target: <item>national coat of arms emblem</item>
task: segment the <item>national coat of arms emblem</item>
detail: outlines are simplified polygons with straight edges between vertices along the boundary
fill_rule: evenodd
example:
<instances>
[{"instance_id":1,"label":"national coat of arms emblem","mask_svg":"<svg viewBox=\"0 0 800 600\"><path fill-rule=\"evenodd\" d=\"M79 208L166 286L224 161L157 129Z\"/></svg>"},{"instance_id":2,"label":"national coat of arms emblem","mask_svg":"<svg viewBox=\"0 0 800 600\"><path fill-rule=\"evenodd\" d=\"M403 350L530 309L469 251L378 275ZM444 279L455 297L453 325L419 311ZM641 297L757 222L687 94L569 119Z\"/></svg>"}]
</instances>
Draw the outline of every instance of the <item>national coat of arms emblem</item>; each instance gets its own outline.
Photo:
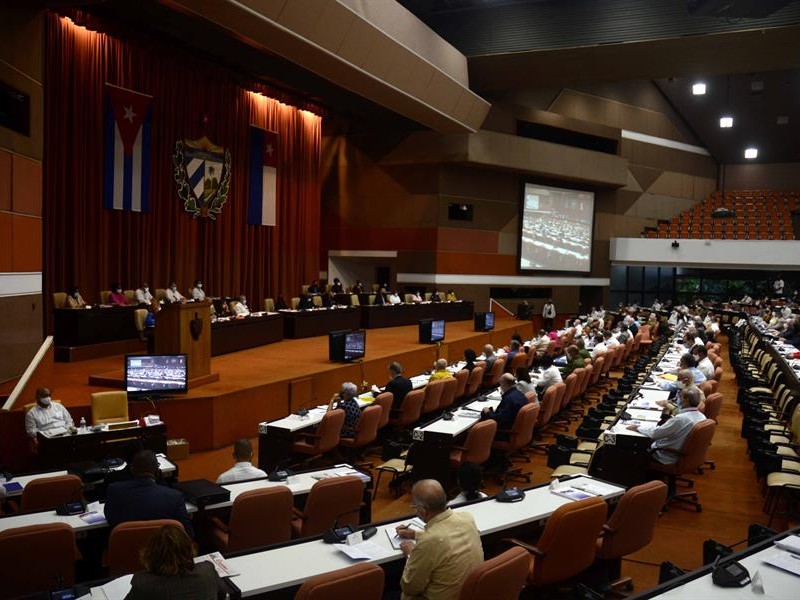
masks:
<instances>
[{"instance_id":1,"label":"national coat of arms emblem","mask_svg":"<svg viewBox=\"0 0 800 600\"><path fill-rule=\"evenodd\" d=\"M174 177L177 184L178 197L184 202L184 209L194 217L206 217L215 220L227 198L229 190L231 170L231 156L229 150L213 144L207 137L196 140L177 140L173 157Z\"/></svg>"}]
</instances>

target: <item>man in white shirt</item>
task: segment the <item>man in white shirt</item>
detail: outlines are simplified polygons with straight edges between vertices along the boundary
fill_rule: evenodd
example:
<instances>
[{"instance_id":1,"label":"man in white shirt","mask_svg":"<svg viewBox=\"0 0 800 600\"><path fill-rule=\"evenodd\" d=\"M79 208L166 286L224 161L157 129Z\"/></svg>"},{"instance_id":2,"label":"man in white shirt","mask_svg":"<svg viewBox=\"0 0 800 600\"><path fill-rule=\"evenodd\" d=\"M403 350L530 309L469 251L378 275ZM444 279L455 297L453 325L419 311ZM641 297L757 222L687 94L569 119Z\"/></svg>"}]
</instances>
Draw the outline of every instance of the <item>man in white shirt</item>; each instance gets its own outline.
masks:
<instances>
[{"instance_id":1,"label":"man in white shirt","mask_svg":"<svg viewBox=\"0 0 800 600\"><path fill-rule=\"evenodd\" d=\"M609 331L604 331L603 336L606 347L610 349L620 345L619 340Z\"/></svg>"},{"instance_id":2,"label":"man in white shirt","mask_svg":"<svg viewBox=\"0 0 800 600\"><path fill-rule=\"evenodd\" d=\"M392 292L388 297L388 303L394 305L402 303L402 301L396 291Z\"/></svg>"},{"instance_id":3,"label":"man in white shirt","mask_svg":"<svg viewBox=\"0 0 800 600\"><path fill-rule=\"evenodd\" d=\"M684 445L686 439L695 425L705 420L705 416L698 409L700 397L698 389L692 388L683 390L682 399L682 408L676 416L667 420L663 425L648 422L637 425L629 425L628 429L636 431L654 440L651 446L654 459L663 464L675 464L679 457L678 453Z\"/></svg>"},{"instance_id":4,"label":"man in white shirt","mask_svg":"<svg viewBox=\"0 0 800 600\"><path fill-rule=\"evenodd\" d=\"M553 358L549 355L544 355L539 362L541 370L539 377L536 381L537 388L540 390L539 395L541 398L549 386L559 383L563 381L560 371L553 363Z\"/></svg>"},{"instance_id":5,"label":"man in white shirt","mask_svg":"<svg viewBox=\"0 0 800 600\"><path fill-rule=\"evenodd\" d=\"M602 334L597 334L594 339L595 344L592 350L592 358L596 358L599 354L608 352L608 346L604 343Z\"/></svg>"},{"instance_id":6,"label":"man in white shirt","mask_svg":"<svg viewBox=\"0 0 800 600\"><path fill-rule=\"evenodd\" d=\"M234 315L237 317L244 317L250 315L250 311L247 305L247 301L245 296L240 296L239 301L233 305Z\"/></svg>"},{"instance_id":7,"label":"man in white shirt","mask_svg":"<svg viewBox=\"0 0 800 600\"><path fill-rule=\"evenodd\" d=\"M233 453L233 457L236 462L234 466L220 475L217 479L216 484L222 484L231 483L244 480L267 477L267 475L264 471L253 466L252 462L253 449L249 439L238 439L234 444Z\"/></svg>"},{"instance_id":8,"label":"man in white shirt","mask_svg":"<svg viewBox=\"0 0 800 600\"><path fill-rule=\"evenodd\" d=\"M153 300L153 296L150 292L149 288L149 284L147 282L143 282L139 288L135 290L135 300L138 305L143 305L150 306Z\"/></svg>"},{"instance_id":9,"label":"man in white shirt","mask_svg":"<svg viewBox=\"0 0 800 600\"><path fill-rule=\"evenodd\" d=\"M190 291L193 300L198 301L204 301L206 297L203 287L202 281L196 280L193 285Z\"/></svg>"},{"instance_id":10,"label":"man in white shirt","mask_svg":"<svg viewBox=\"0 0 800 600\"><path fill-rule=\"evenodd\" d=\"M35 450L38 446L37 433L40 432L44 433L61 429L68 429L74 426L74 422L69 412L62 404L52 402L50 389L46 388L38 388L36 392L36 405L29 410L25 416L26 431Z\"/></svg>"},{"instance_id":11,"label":"man in white shirt","mask_svg":"<svg viewBox=\"0 0 800 600\"><path fill-rule=\"evenodd\" d=\"M180 293L176 282L172 282L169 287L165 291L166 299L168 303L183 303L187 300Z\"/></svg>"},{"instance_id":12,"label":"man in white shirt","mask_svg":"<svg viewBox=\"0 0 800 600\"><path fill-rule=\"evenodd\" d=\"M774 294L777 297L782 297L784 292L784 282L780 276L779 276L773 284Z\"/></svg>"},{"instance_id":13,"label":"man in white shirt","mask_svg":"<svg viewBox=\"0 0 800 600\"><path fill-rule=\"evenodd\" d=\"M546 303L543 305L542 316L544 320L544 327L547 331L551 331L553 328L553 322L556 315L556 311L552 299L548 299Z\"/></svg>"},{"instance_id":14,"label":"man in white shirt","mask_svg":"<svg viewBox=\"0 0 800 600\"><path fill-rule=\"evenodd\" d=\"M697 363L697 369L705 376L707 380L713 379L715 371L714 365L708 357L707 354L707 349L702 345L698 345L691 349Z\"/></svg>"}]
</instances>

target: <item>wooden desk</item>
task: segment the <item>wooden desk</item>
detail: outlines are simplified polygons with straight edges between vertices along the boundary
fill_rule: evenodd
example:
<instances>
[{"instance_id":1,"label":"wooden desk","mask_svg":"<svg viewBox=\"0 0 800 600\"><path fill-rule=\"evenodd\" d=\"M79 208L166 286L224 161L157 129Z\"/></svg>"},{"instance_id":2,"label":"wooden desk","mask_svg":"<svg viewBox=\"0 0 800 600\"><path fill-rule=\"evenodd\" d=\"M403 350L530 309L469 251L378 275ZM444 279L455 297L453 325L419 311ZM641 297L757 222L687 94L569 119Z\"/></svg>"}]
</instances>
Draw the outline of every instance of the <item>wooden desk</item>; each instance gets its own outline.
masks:
<instances>
[{"instance_id":1,"label":"wooden desk","mask_svg":"<svg viewBox=\"0 0 800 600\"><path fill-rule=\"evenodd\" d=\"M89 460L99 460L112 457L128 456L130 452L125 452L125 445L140 444L146 449L159 453L166 453L166 426L162 423L157 425L110 431L105 431L66 435L57 437L47 437L38 432L39 448L39 462L43 469L56 469L63 468L72 463Z\"/></svg>"},{"instance_id":2,"label":"wooden desk","mask_svg":"<svg viewBox=\"0 0 800 600\"><path fill-rule=\"evenodd\" d=\"M53 309L54 325L54 339L56 347L72 347L133 339L138 339L140 333L136 330L134 311L139 307L133 306L122 307L96 307L89 309L67 309L57 308Z\"/></svg>"},{"instance_id":3,"label":"wooden desk","mask_svg":"<svg viewBox=\"0 0 800 600\"><path fill-rule=\"evenodd\" d=\"M283 340L283 317L278 313L267 313L260 316L253 316L242 319L231 319L227 321L217 320L211 324L211 355L215 356L264 345Z\"/></svg>"},{"instance_id":4,"label":"wooden desk","mask_svg":"<svg viewBox=\"0 0 800 600\"><path fill-rule=\"evenodd\" d=\"M282 592L283 597L307 578L353 565L352 561L333 546L317 540L293 543L265 551L233 555L226 559L231 567L241 574L233 579L244 597L254 597ZM520 502L510 504L497 502L492 498L453 509L458 512L464 511L472 514L482 538L524 526L534 526L547 520L557 508L572 501L551 493L545 484L527 490L525 498ZM408 523L410 516L403 519L381 524L376 535L370 540L388 552L385 558L373 562L383 565L402 561L402 553L392 548L386 531L394 532L397 525ZM595 485L602 487L604 500L614 500L624 493L624 488L579 476L576 481L590 480Z\"/></svg>"},{"instance_id":5,"label":"wooden desk","mask_svg":"<svg viewBox=\"0 0 800 600\"><path fill-rule=\"evenodd\" d=\"M284 338L293 339L326 335L332 331L343 330L359 329L361 324L360 313L358 307L345 307L347 308L324 309L312 309L300 311L285 310L279 311L283 316Z\"/></svg>"},{"instance_id":6,"label":"wooden desk","mask_svg":"<svg viewBox=\"0 0 800 600\"><path fill-rule=\"evenodd\" d=\"M465 301L450 302L388 305L379 306L375 305L361 305L361 326L365 329L414 325L423 319L454 321L472 320L474 311L474 303Z\"/></svg>"}]
</instances>

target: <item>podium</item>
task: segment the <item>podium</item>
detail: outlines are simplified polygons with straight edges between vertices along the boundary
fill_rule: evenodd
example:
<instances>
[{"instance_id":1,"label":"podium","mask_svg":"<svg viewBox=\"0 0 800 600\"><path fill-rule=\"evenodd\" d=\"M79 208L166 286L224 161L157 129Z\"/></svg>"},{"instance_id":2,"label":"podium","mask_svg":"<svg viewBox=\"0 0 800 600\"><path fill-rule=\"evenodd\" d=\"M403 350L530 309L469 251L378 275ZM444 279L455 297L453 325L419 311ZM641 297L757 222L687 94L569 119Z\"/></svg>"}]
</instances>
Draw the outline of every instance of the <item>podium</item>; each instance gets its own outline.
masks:
<instances>
[{"instance_id":1,"label":"podium","mask_svg":"<svg viewBox=\"0 0 800 600\"><path fill-rule=\"evenodd\" d=\"M199 386L219 380L219 373L211 373L210 363L211 355L211 340L210 301L166 304L156 316L155 331L155 354L187 354L188 382L190 388Z\"/></svg>"}]
</instances>

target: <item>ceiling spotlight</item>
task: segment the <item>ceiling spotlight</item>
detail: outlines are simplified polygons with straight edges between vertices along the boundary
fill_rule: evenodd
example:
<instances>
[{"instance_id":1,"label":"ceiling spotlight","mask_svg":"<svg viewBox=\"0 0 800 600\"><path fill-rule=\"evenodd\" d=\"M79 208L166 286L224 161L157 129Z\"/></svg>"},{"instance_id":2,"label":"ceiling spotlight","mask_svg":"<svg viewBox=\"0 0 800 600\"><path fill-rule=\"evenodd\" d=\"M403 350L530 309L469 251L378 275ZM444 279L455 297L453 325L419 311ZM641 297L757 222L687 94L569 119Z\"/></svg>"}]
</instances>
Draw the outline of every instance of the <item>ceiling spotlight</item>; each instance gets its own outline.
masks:
<instances>
[{"instance_id":1,"label":"ceiling spotlight","mask_svg":"<svg viewBox=\"0 0 800 600\"><path fill-rule=\"evenodd\" d=\"M789 122L789 117L787 116L778 116L776 122L777 125L787 125Z\"/></svg>"},{"instance_id":2,"label":"ceiling spotlight","mask_svg":"<svg viewBox=\"0 0 800 600\"><path fill-rule=\"evenodd\" d=\"M732 128L733 126L733 117L729 116L724 116L720 118L720 120L719 124L721 128Z\"/></svg>"},{"instance_id":3,"label":"ceiling spotlight","mask_svg":"<svg viewBox=\"0 0 800 600\"><path fill-rule=\"evenodd\" d=\"M749 147L751 148L746 148L744 152L744 158L747 159L754 159L758 157L758 149L754 147Z\"/></svg>"},{"instance_id":4,"label":"ceiling spotlight","mask_svg":"<svg viewBox=\"0 0 800 600\"><path fill-rule=\"evenodd\" d=\"M702 95L706 94L706 90L707 88L706 83L698 82L699 83L694 83L692 87L692 91L693 95Z\"/></svg>"}]
</instances>

